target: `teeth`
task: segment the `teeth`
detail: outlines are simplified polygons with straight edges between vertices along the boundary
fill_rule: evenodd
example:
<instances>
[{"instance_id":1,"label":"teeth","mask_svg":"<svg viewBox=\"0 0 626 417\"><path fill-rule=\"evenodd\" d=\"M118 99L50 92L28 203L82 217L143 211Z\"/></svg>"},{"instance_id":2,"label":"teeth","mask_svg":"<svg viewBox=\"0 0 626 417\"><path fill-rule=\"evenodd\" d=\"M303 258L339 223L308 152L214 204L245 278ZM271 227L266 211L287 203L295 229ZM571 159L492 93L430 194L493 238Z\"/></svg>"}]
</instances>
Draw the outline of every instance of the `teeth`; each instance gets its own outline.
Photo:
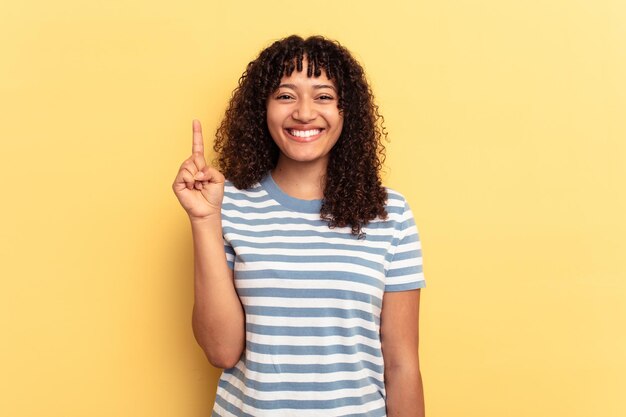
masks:
<instances>
[{"instance_id":1,"label":"teeth","mask_svg":"<svg viewBox=\"0 0 626 417\"><path fill-rule=\"evenodd\" d=\"M290 129L290 132L293 136L300 137L304 138L313 136L319 134L321 130L319 129L315 129L303 131L299 130Z\"/></svg>"}]
</instances>

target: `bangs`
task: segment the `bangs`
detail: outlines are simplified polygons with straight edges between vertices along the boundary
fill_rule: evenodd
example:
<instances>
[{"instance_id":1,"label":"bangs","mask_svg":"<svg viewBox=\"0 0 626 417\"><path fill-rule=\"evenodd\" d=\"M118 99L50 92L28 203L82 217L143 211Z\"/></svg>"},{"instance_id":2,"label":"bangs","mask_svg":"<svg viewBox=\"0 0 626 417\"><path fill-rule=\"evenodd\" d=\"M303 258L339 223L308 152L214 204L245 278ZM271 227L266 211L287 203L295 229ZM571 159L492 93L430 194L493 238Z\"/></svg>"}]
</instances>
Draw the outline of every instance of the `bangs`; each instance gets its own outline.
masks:
<instances>
[{"instance_id":1,"label":"bangs","mask_svg":"<svg viewBox=\"0 0 626 417\"><path fill-rule=\"evenodd\" d=\"M285 57L282 63L282 67L281 76L290 76L294 71L301 72L304 70L304 64L306 61L306 73L307 77L319 77L324 70L328 79L333 79L334 77L333 71L329 61L326 56L320 56L313 51L306 51L300 48L291 55L294 55Z\"/></svg>"}]
</instances>

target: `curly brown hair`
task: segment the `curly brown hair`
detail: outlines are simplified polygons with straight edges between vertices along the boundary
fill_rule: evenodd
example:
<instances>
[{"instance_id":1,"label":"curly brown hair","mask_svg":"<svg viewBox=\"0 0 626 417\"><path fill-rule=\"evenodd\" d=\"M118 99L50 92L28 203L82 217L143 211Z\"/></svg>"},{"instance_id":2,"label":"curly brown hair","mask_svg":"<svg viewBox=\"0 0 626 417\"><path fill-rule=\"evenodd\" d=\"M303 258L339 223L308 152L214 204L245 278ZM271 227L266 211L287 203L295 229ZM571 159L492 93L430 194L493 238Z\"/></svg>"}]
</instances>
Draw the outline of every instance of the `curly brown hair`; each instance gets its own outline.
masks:
<instances>
[{"instance_id":1,"label":"curly brown hair","mask_svg":"<svg viewBox=\"0 0 626 417\"><path fill-rule=\"evenodd\" d=\"M338 107L344 118L342 132L330 154L326 173L324 193L320 214L330 228L350 226L353 234L361 238L365 236L361 228L377 217L384 219L388 216L385 207L387 193L381 182L380 173L385 157L385 148L382 141L387 135L383 125L384 120L378 109L363 69L347 49L338 43L320 36L312 36L307 39L294 35L275 42L261 52L257 58L248 64L235 89L220 126L217 130L214 149L219 155L217 162L224 175L239 189L247 189L264 178L277 164L279 151L270 134L266 120L267 99L278 87L282 77L291 75L294 70L303 71L303 61L307 62L306 75L317 77L324 71L327 77L335 82L339 96Z\"/></svg>"}]
</instances>

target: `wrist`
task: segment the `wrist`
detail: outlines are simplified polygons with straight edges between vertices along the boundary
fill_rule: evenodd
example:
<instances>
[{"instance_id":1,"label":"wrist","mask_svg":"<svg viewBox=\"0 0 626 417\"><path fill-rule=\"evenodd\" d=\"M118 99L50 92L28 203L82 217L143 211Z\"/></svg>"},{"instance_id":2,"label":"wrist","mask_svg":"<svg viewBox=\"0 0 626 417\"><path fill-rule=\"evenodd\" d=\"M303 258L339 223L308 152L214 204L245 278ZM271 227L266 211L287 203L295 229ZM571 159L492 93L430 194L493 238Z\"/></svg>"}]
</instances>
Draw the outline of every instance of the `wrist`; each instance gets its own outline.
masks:
<instances>
[{"instance_id":1,"label":"wrist","mask_svg":"<svg viewBox=\"0 0 626 417\"><path fill-rule=\"evenodd\" d=\"M199 226L201 227L207 225L221 224L221 212L216 213L201 217L189 216L189 219L192 226Z\"/></svg>"}]
</instances>

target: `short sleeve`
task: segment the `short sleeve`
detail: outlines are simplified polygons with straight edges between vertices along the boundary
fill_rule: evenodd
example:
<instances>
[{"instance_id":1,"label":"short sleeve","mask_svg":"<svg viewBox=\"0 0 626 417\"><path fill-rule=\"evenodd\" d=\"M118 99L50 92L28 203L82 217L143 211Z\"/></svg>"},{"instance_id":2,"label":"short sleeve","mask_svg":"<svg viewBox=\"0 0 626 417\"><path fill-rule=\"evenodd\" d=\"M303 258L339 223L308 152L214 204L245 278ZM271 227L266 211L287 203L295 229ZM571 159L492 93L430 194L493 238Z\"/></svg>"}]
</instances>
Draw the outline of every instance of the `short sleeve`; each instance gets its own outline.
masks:
<instances>
[{"instance_id":1,"label":"short sleeve","mask_svg":"<svg viewBox=\"0 0 626 417\"><path fill-rule=\"evenodd\" d=\"M413 214L407 202L405 200L402 214L396 225L397 229L391 250L393 254L387 270L385 287L385 291L402 291L423 288L426 286L425 279L423 274L422 255L422 248L418 230L414 220Z\"/></svg>"},{"instance_id":2,"label":"short sleeve","mask_svg":"<svg viewBox=\"0 0 626 417\"><path fill-rule=\"evenodd\" d=\"M223 239L224 245L224 249L226 257L228 267L231 269L235 269L234 268L235 253L233 248L226 238Z\"/></svg>"}]
</instances>

